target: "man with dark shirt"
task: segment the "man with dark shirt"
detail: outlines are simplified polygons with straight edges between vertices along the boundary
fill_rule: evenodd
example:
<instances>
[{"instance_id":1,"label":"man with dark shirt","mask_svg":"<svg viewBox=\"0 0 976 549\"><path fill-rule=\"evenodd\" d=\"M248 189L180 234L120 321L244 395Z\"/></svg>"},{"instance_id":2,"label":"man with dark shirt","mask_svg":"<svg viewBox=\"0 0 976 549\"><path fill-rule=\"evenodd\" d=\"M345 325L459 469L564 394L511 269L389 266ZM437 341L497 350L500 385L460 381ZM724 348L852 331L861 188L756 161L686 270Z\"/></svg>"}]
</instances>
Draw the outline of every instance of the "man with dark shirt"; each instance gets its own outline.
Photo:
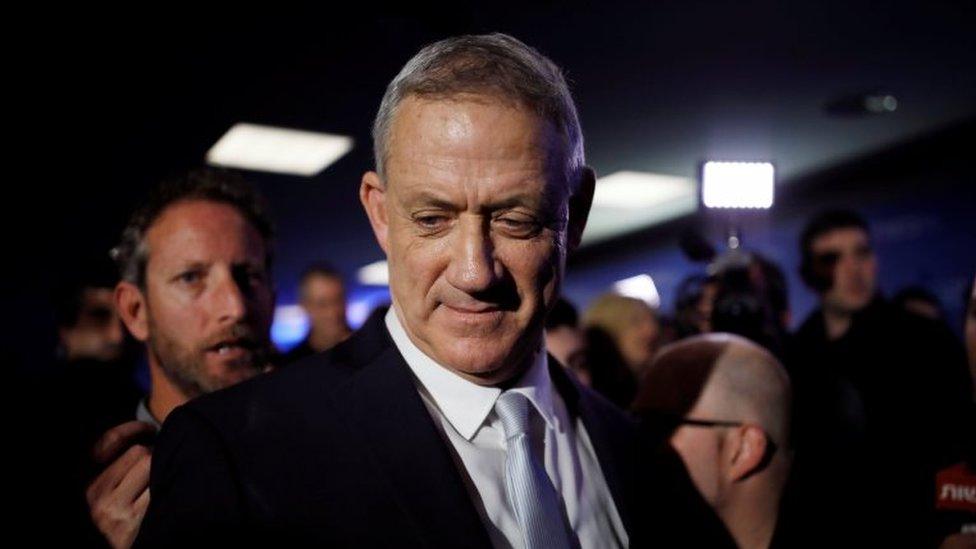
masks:
<instances>
[{"instance_id":1,"label":"man with dark shirt","mask_svg":"<svg viewBox=\"0 0 976 549\"><path fill-rule=\"evenodd\" d=\"M346 295L343 281L339 272L330 266L320 263L308 267L302 274L299 284L299 303L309 319L309 332L305 339L283 356L281 363L285 365L314 354L325 351L349 337L351 331L346 318Z\"/></svg>"},{"instance_id":2,"label":"man with dark shirt","mask_svg":"<svg viewBox=\"0 0 976 549\"><path fill-rule=\"evenodd\" d=\"M958 456L957 442L963 435L969 389L961 346L944 327L893 307L876 293L877 264L866 222L853 211L831 211L814 218L802 233L801 244L803 280L819 295L821 307L810 315L797 332L787 363L795 384L796 465L789 501L794 530L835 539L834 534L855 544L889 539L907 546L921 546L932 542L926 537L933 506L934 472ZM829 529L807 528L809 520L833 526Z\"/></svg>"}]
</instances>

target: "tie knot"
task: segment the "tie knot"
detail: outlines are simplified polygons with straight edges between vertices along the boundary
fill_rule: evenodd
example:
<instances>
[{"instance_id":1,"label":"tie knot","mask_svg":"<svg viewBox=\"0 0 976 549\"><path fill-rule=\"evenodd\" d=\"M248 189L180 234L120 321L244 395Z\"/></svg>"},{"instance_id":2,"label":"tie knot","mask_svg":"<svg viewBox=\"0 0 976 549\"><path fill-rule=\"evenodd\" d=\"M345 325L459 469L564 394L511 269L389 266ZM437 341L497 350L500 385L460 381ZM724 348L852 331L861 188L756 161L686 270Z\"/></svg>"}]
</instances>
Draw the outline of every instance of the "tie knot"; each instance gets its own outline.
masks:
<instances>
[{"instance_id":1,"label":"tie knot","mask_svg":"<svg viewBox=\"0 0 976 549\"><path fill-rule=\"evenodd\" d=\"M506 391L499 396L495 404L495 411L501 421L505 433L506 439L510 439L521 434L527 434L529 430L530 426L531 403L525 395L521 393L512 391Z\"/></svg>"}]
</instances>

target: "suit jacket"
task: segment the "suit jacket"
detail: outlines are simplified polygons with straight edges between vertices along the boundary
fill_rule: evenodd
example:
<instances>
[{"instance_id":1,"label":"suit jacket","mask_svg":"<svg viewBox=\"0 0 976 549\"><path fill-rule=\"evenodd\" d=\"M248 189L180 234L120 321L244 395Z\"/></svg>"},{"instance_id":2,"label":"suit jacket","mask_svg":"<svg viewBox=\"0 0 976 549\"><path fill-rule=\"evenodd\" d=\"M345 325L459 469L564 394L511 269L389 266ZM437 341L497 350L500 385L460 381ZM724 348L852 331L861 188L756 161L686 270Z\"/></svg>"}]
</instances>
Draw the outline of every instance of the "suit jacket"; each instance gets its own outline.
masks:
<instances>
[{"instance_id":1,"label":"suit jacket","mask_svg":"<svg viewBox=\"0 0 976 549\"><path fill-rule=\"evenodd\" d=\"M487 530L463 481L459 463L422 402L409 369L386 330L381 315L374 315L360 331L334 349L304 360L288 368L197 399L175 410L165 422L154 451L151 476L151 503L136 543L141 546L175 546L197 543L292 546L491 547ZM552 359L552 379L572 415L581 419L591 439L606 480L626 529L631 532L631 500L637 455L635 426L614 406L573 382Z\"/></svg>"}]
</instances>

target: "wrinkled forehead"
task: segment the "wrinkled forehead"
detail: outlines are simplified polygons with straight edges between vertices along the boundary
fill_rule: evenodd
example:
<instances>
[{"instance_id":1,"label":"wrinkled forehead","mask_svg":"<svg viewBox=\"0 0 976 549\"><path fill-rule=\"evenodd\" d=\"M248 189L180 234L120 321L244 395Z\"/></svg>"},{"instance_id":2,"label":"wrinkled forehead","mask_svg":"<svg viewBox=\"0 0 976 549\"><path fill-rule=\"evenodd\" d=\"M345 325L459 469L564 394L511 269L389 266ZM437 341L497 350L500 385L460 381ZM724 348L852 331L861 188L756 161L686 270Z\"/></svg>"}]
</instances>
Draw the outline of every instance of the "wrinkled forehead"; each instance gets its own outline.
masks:
<instances>
[{"instance_id":1,"label":"wrinkled forehead","mask_svg":"<svg viewBox=\"0 0 976 549\"><path fill-rule=\"evenodd\" d=\"M567 142L553 123L511 100L491 96L471 94L459 94L448 97L424 97L412 95L404 99L398 107L391 126L386 173L387 184L395 182L419 164L428 164L440 158L447 166L453 161L467 161L472 166L496 167L505 163L526 167L530 165L546 174L549 184L565 185L569 155Z\"/></svg>"}]
</instances>

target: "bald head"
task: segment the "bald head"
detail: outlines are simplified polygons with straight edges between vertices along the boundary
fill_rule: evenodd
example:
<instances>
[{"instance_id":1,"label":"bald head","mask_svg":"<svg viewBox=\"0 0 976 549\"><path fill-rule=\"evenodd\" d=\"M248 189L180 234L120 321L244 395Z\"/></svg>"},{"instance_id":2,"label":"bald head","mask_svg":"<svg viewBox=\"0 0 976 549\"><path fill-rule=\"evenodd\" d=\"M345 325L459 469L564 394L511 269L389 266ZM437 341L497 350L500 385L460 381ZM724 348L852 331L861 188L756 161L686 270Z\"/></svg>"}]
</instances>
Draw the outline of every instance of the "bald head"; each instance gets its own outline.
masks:
<instances>
[{"instance_id":1,"label":"bald head","mask_svg":"<svg viewBox=\"0 0 976 549\"><path fill-rule=\"evenodd\" d=\"M786 371L768 351L748 340L734 335L717 333L692 337L665 347L650 366L642 382L634 407L636 412L661 412L681 417L759 424L780 446L786 444L789 437L789 419L791 403L790 383Z\"/></svg>"},{"instance_id":2,"label":"bald head","mask_svg":"<svg viewBox=\"0 0 976 549\"><path fill-rule=\"evenodd\" d=\"M696 488L723 521L739 547L768 547L775 527L780 499L792 462L792 452L789 447L790 382L785 370L768 351L744 338L728 334L708 334L687 339L664 348L647 371L634 406L635 410L650 421L660 412L685 419L669 437L670 446L680 455Z\"/></svg>"}]
</instances>

